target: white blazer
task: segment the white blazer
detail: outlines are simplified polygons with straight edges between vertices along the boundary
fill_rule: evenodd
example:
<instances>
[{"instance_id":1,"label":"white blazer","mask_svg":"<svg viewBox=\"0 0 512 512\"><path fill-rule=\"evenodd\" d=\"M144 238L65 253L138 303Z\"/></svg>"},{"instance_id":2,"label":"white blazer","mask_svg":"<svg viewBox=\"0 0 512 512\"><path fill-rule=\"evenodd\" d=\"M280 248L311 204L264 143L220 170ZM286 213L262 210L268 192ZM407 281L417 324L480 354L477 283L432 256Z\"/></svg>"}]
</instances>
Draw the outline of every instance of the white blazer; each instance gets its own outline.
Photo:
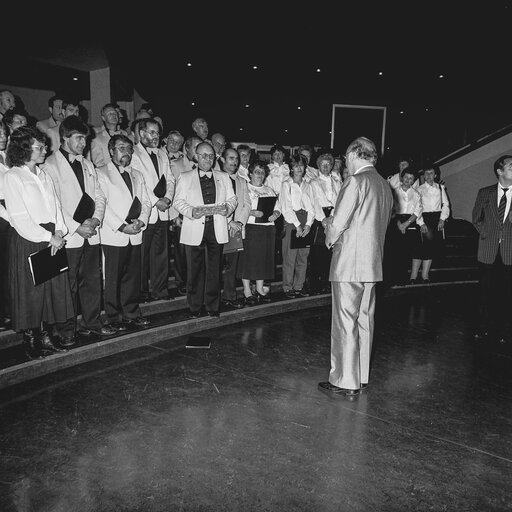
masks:
<instances>
[{"instance_id":1,"label":"white blazer","mask_svg":"<svg viewBox=\"0 0 512 512\"><path fill-rule=\"evenodd\" d=\"M74 172L70 164L59 150L47 158L45 162L41 167L53 179L58 197L61 203L65 222L70 232L66 237L67 242L66 248L77 248L83 246L84 238L75 231L81 225L73 219L74 212L83 195L82 190ZM106 199L104 194L98 182L96 171L92 163L84 157L82 161L82 166L84 173L84 183L86 192L95 202L95 210L93 216L99 220L101 225L104 216ZM99 231L94 235L88 239L89 244L96 245L100 243Z\"/></svg>"},{"instance_id":2,"label":"white blazer","mask_svg":"<svg viewBox=\"0 0 512 512\"><path fill-rule=\"evenodd\" d=\"M119 247L126 246L130 243L133 245L140 245L142 242L142 232L147 226L151 210L151 204L146 189L142 173L132 167L125 168L132 181L133 198L117 167L111 162L97 170L98 177L101 187L104 191L107 199L106 208L103 224L100 229L102 245L115 246ZM139 197L142 206L139 218L145 225L142 231L135 235L129 235L119 231L119 227L126 223L126 218L134 197Z\"/></svg>"},{"instance_id":3,"label":"white blazer","mask_svg":"<svg viewBox=\"0 0 512 512\"><path fill-rule=\"evenodd\" d=\"M166 152L161 148L157 150L157 156L159 168L159 176L156 174L152 160L144 146L140 142L134 146L134 152L132 157L131 166L141 172L144 178L148 194L152 207L149 223L152 224L156 223L159 218L164 221L169 220L169 211L160 212L155 206L159 199L153 191L162 175L166 176L167 186L167 190L165 196L172 202L174 195L175 185L176 181L171 171L168 157Z\"/></svg>"},{"instance_id":4,"label":"white blazer","mask_svg":"<svg viewBox=\"0 0 512 512\"><path fill-rule=\"evenodd\" d=\"M204 216L199 219L194 219L192 215L193 208L204 204L200 183L198 171L192 171L183 173L177 183L174 201L174 206L178 212L183 215L183 223L181 231L180 242L186 245L195 246L199 246L202 240L204 232L205 220ZM214 227L217 243L222 244L227 243L229 238L228 231L228 224L227 219L236 208L237 201L229 175L221 171L214 171L213 175L216 191L216 204L221 204L225 203L228 207L228 217L216 214L213 217Z\"/></svg>"}]
</instances>

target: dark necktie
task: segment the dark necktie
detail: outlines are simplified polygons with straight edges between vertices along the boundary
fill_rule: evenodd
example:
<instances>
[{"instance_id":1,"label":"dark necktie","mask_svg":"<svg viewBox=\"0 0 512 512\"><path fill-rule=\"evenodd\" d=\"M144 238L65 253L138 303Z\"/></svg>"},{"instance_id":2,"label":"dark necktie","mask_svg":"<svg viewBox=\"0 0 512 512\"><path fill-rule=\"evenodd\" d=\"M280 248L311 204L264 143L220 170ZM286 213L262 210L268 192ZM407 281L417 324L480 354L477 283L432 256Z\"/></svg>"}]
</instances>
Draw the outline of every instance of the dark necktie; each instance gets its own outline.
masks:
<instances>
[{"instance_id":1,"label":"dark necktie","mask_svg":"<svg viewBox=\"0 0 512 512\"><path fill-rule=\"evenodd\" d=\"M159 169L157 155L153 152L149 152L150 157L153 163L153 164L158 177L159 175Z\"/></svg>"},{"instance_id":2,"label":"dark necktie","mask_svg":"<svg viewBox=\"0 0 512 512\"><path fill-rule=\"evenodd\" d=\"M85 188L83 171L81 162L77 159L74 159L70 164L76 176L82 191L83 192L85 192Z\"/></svg>"},{"instance_id":3,"label":"dark necktie","mask_svg":"<svg viewBox=\"0 0 512 512\"><path fill-rule=\"evenodd\" d=\"M121 172L121 175L130 192L133 198L133 193L131 180L129 175L128 172L124 171L125 172Z\"/></svg>"},{"instance_id":4,"label":"dark necktie","mask_svg":"<svg viewBox=\"0 0 512 512\"><path fill-rule=\"evenodd\" d=\"M504 221L505 212L506 208L507 200L506 194L508 190L508 188L502 188L503 194L501 197L498 208L498 214L500 222L501 223L505 222Z\"/></svg>"}]
</instances>

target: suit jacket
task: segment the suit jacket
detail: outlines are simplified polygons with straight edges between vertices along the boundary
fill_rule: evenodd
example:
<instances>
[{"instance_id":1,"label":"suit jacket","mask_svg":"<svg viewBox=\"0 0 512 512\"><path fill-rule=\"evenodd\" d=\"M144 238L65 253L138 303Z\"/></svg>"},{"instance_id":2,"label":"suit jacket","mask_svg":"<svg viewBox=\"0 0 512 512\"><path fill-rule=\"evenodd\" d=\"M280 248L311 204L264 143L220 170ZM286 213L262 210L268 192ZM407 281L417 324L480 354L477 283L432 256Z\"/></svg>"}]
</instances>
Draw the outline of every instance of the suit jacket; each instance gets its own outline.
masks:
<instances>
[{"instance_id":1,"label":"suit jacket","mask_svg":"<svg viewBox=\"0 0 512 512\"><path fill-rule=\"evenodd\" d=\"M53 179L58 197L62 205L64 220L70 232L66 237L67 242L66 247L71 248L81 247L84 242L84 238L75 231L81 225L72 218L83 194L80 185L70 164L60 151L56 151L55 153L49 156L41 167ZM98 181L96 171L91 162L84 157L82 161L82 166L84 173L84 183L86 192L95 202L95 210L93 216L99 220L101 225L105 213L106 199ZM100 243L99 230L98 233L88 239L89 244L94 245Z\"/></svg>"},{"instance_id":2,"label":"suit jacket","mask_svg":"<svg viewBox=\"0 0 512 512\"><path fill-rule=\"evenodd\" d=\"M108 143L111 137L104 125L100 127L94 127L94 137L91 142L90 152L89 156L95 167L98 168L106 165L112 160L108 148ZM115 133L128 136L127 132L123 130L120 130Z\"/></svg>"},{"instance_id":3,"label":"suit jacket","mask_svg":"<svg viewBox=\"0 0 512 512\"><path fill-rule=\"evenodd\" d=\"M59 126L55 126L47 129L46 134L50 141L50 145L51 153L53 154L57 152L60 147L60 139Z\"/></svg>"},{"instance_id":4,"label":"suit jacket","mask_svg":"<svg viewBox=\"0 0 512 512\"><path fill-rule=\"evenodd\" d=\"M228 223L232 220L242 223L242 235L245 236L245 226L250 215L252 204L246 180L235 174L236 188L236 196L237 204L234 212L228 219Z\"/></svg>"},{"instance_id":5,"label":"suit jacket","mask_svg":"<svg viewBox=\"0 0 512 512\"><path fill-rule=\"evenodd\" d=\"M139 170L143 175L149 197L152 207L149 223L152 224L156 223L158 219L165 221L169 220L169 209L163 212L159 210L155 206L159 199L153 192L161 176L166 176L167 188L165 195L172 203L173 200L176 182L171 172L169 161L166 151L160 148L157 151L157 156L159 168L159 176L157 176L152 160L144 146L140 142L135 145L131 163L132 168Z\"/></svg>"},{"instance_id":6,"label":"suit jacket","mask_svg":"<svg viewBox=\"0 0 512 512\"><path fill-rule=\"evenodd\" d=\"M174 205L178 212L183 215L183 223L179 242L187 245L196 246L200 245L204 234L205 218L194 219L192 215L193 208L204 204L200 183L198 171L183 173L177 183ZM216 204L226 203L228 207L228 217L216 214L213 217L216 239L219 244L225 244L229 240L227 219L236 208L237 202L232 186L230 177L226 173L219 171L213 171L213 175L216 191Z\"/></svg>"},{"instance_id":7,"label":"suit jacket","mask_svg":"<svg viewBox=\"0 0 512 512\"><path fill-rule=\"evenodd\" d=\"M133 245L140 245L142 242L142 232L147 226L151 210L151 204L147 192L142 173L132 167L128 167L126 171L129 175L131 179L133 194L133 198L119 171L114 164L111 162L97 170L99 182L105 193L107 199L106 208L103 225L100 230L102 245L117 246L126 246L129 242ZM130 209L134 197L138 197L142 205L141 213L139 218L145 225L142 231L135 235L129 235L119 231L119 227L126 222L126 217Z\"/></svg>"},{"instance_id":8,"label":"suit jacket","mask_svg":"<svg viewBox=\"0 0 512 512\"><path fill-rule=\"evenodd\" d=\"M512 206L508 215L503 223L499 223L498 212L498 184L486 187L481 188L478 192L472 214L472 221L479 234L478 252L477 257L478 261L485 264L490 264L494 263L499 249L504 265L512 265Z\"/></svg>"},{"instance_id":9,"label":"suit jacket","mask_svg":"<svg viewBox=\"0 0 512 512\"><path fill-rule=\"evenodd\" d=\"M36 124L36 128L46 134L48 130L48 129L56 127L58 131L59 124L50 116L48 119L38 121Z\"/></svg>"},{"instance_id":10,"label":"suit jacket","mask_svg":"<svg viewBox=\"0 0 512 512\"><path fill-rule=\"evenodd\" d=\"M391 215L393 203L393 197L389 184L378 173L374 167L365 167L359 172L346 179L342 184L333 213L333 222L326 228L326 245L333 248L329 280L339 282L376 282L382 280L382 264L385 234Z\"/></svg>"}]
</instances>

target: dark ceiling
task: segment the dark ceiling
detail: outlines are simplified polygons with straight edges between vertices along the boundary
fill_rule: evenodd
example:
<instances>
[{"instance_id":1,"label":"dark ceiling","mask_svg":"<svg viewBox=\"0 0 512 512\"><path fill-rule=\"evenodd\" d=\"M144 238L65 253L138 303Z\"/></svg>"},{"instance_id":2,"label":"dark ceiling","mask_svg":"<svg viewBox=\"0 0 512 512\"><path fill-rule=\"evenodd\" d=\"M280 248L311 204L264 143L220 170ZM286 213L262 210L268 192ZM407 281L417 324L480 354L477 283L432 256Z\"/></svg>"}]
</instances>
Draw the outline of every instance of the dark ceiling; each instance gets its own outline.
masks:
<instances>
[{"instance_id":1,"label":"dark ceiling","mask_svg":"<svg viewBox=\"0 0 512 512\"><path fill-rule=\"evenodd\" d=\"M191 120L197 116L206 117L213 131L220 131L233 141L293 144L308 143L327 146L330 141L332 103L387 106L388 110L387 148L436 157L449 148L512 122L510 84L510 34L512 6L510 1L498 0L493 2L470 4L459 2L410 2L400 5L395 2L366 3L330 2L328 8L319 3L289 10L258 4L206 8L192 4L163 7L152 6L139 12L114 7L108 12L91 9L74 20L68 14L59 30L44 30L44 37L27 38L9 49L10 60L53 58L53 65L66 59L80 71L101 63L103 58L110 63L114 99L129 99L133 87L164 119L167 129L179 129L188 135ZM40 73L32 78L57 87L62 77L56 71ZM34 18L35 30L45 21Z\"/></svg>"}]
</instances>

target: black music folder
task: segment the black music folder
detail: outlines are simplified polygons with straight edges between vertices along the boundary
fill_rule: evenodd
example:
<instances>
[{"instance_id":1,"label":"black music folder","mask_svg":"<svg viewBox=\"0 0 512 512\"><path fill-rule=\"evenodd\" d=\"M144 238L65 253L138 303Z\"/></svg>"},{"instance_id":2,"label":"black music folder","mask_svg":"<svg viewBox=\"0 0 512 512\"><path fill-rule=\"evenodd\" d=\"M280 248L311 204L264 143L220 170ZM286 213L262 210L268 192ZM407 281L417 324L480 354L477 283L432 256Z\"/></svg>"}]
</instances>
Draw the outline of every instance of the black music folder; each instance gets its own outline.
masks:
<instances>
[{"instance_id":1,"label":"black music folder","mask_svg":"<svg viewBox=\"0 0 512 512\"><path fill-rule=\"evenodd\" d=\"M163 198L165 195L167 187L167 184L166 179L164 175L162 175L159 180L157 184L153 190L153 193L159 198Z\"/></svg>"},{"instance_id":2,"label":"black music folder","mask_svg":"<svg viewBox=\"0 0 512 512\"><path fill-rule=\"evenodd\" d=\"M210 337L200 336L189 336L188 340L186 343L185 348L190 349L198 348L201 349L209 349L211 346L211 339Z\"/></svg>"},{"instance_id":3,"label":"black music folder","mask_svg":"<svg viewBox=\"0 0 512 512\"><path fill-rule=\"evenodd\" d=\"M63 272L68 270L68 262L66 248L59 249L53 257L51 254L51 246L34 253L30 254L28 258L30 268L34 284L36 286L49 280Z\"/></svg>"},{"instance_id":4,"label":"black music folder","mask_svg":"<svg viewBox=\"0 0 512 512\"><path fill-rule=\"evenodd\" d=\"M81 224L87 219L92 218L95 210L95 201L91 197L91 196L84 192L76 208L72 219Z\"/></svg>"},{"instance_id":5,"label":"black music folder","mask_svg":"<svg viewBox=\"0 0 512 512\"><path fill-rule=\"evenodd\" d=\"M133 199L133 200L128 213L125 219L126 222L130 224L132 221L138 219L141 213L142 206L140 201L136 195Z\"/></svg>"},{"instance_id":6,"label":"black music folder","mask_svg":"<svg viewBox=\"0 0 512 512\"><path fill-rule=\"evenodd\" d=\"M309 248L314 242L315 235L315 231L312 227L308 234L304 237L297 237L297 229L291 229L290 248L292 249Z\"/></svg>"},{"instance_id":7,"label":"black music folder","mask_svg":"<svg viewBox=\"0 0 512 512\"><path fill-rule=\"evenodd\" d=\"M269 218L273 213L277 198L276 196L270 196L266 197L259 197L257 206L256 210L263 212L263 216L258 218L258 217L254 218L256 223L264 223L269 222Z\"/></svg>"},{"instance_id":8,"label":"black music folder","mask_svg":"<svg viewBox=\"0 0 512 512\"><path fill-rule=\"evenodd\" d=\"M233 236L229 235L229 240L223 247L223 254L227 254L244 250L242 235L241 231L237 231Z\"/></svg>"}]
</instances>

